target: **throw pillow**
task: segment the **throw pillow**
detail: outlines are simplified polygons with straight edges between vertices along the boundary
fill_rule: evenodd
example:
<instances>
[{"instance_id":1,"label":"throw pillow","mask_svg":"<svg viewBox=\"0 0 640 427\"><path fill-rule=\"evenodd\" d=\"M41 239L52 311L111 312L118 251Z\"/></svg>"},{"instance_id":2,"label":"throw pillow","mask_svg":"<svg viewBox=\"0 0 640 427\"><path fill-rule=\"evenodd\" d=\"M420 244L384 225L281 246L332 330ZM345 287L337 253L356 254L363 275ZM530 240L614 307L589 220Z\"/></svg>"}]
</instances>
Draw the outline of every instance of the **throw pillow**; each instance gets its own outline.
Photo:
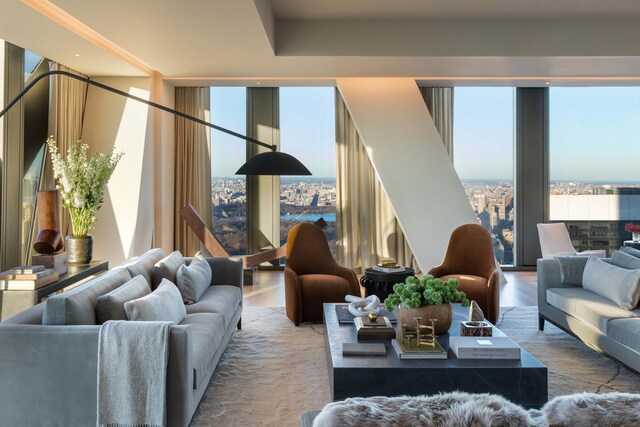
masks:
<instances>
[{"instance_id":1,"label":"throw pillow","mask_svg":"<svg viewBox=\"0 0 640 427\"><path fill-rule=\"evenodd\" d=\"M163 279L167 279L171 282L175 284L177 280L177 273L179 266L185 264L183 256L179 251L174 251L167 256L156 263L153 268L151 276L152 276L152 289L157 288Z\"/></svg>"},{"instance_id":2,"label":"throw pillow","mask_svg":"<svg viewBox=\"0 0 640 427\"><path fill-rule=\"evenodd\" d=\"M124 305L128 320L137 321L169 321L179 325L186 316L186 310L181 297L180 293L175 285L167 279L163 279L157 289L144 297L127 302Z\"/></svg>"},{"instance_id":3,"label":"throw pillow","mask_svg":"<svg viewBox=\"0 0 640 427\"><path fill-rule=\"evenodd\" d=\"M212 276L212 271L208 262L201 252L198 252L193 258L189 266L185 265L180 265L177 274L177 280L176 284L181 294L185 304L192 304L198 301L210 285Z\"/></svg>"},{"instance_id":4,"label":"throw pillow","mask_svg":"<svg viewBox=\"0 0 640 427\"><path fill-rule=\"evenodd\" d=\"M589 258L584 256L554 256L560 263L561 282L565 285L575 285L580 286L582 285L584 268Z\"/></svg>"},{"instance_id":5,"label":"throw pillow","mask_svg":"<svg viewBox=\"0 0 640 427\"><path fill-rule=\"evenodd\" d=\"M630 310L636 307L640 298L640 270L628 270L605 262L594 256L590 256L585 267L583 275L583 287L610 300L625 309Z\"/></svg>"},{"instance_id":6,"label":"throw pillow","mask_svg":"<svg viewBox=\"0 0 640 427\"><path fill-rule=\"evenodd\" d=\"M96 305L96 315L98 323L101 324L109 320L127 320L127 315L124 307L126 302L143 297L151 292L150 287L144 276L138 275L133 278L121 286L104 295L98 297Z\"/></svg>"},{"instance_id":7,"label":"throw pillow","mask_svg":"<svg viewBox=\"0 0 640 427\"><path fill-rule=\"evenodd\" d=\"M631 247L623 246L620 249L620 251L624 252L637 258L640 258L640 250Z\"/></svg>"},{"instance_id":8,"label":"throw pillow","mask_svg":"<svg viewBox=\"0 0 640 427\"><path fill-rule=\"evenodd\" d=\"M621 251L614 251L611 258L611 264L618 266L622 268L629 269L633 270L640 269L640 258L636 258L636 257Z\"/></svg>"}]
</instances>

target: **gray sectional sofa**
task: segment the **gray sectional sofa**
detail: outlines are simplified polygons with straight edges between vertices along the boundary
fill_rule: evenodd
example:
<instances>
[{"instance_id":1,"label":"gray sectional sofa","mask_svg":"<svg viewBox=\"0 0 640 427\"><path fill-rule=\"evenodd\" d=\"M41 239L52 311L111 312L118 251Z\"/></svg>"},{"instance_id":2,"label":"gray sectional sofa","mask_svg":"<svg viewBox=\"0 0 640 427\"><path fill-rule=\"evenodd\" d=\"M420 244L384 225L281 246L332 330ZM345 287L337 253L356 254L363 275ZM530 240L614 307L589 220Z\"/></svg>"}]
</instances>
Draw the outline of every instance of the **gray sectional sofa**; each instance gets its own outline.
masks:
<instances>
[{"instance_id":1,"label":"gray sectional sofa","mask_svg":"<svg viewBox=\"0 0 640 427\"><path fill-rule=\"evenodd\" d=\"M97 425L97 357L100 326L96 324L95 306L98 297L120 286L135 275L142 274L150 281L153 264L165 256L161 249L154 249L65 293L53 296L49 300L0 323L0 425L38 426L43 425L76 426ZM243 273L242 261L223 258L207 258L213 272L211 285L197 303L186 306L187 316L179 325L171 326L169 341L169 356L167 378L167 422L169 426L186 426L190 421L226 346L241 321Z\"/></svg>"},{"instance_id":2,"label":"gray sectional sofa","mask_svg":"<svg viewBox=\"0 0 640 427\"><path fill-rule=\"evenodd\" d=\"M545 321L552 323L579 339L594 350L605 353L640 373L640 306L627 310L603 296L584 288L579 284L568 284L562 280L560 260L556 259L537 259L537 282L539 321L539 330L544 330ZM606 262L610 264L610 259L602 259Z\"/></svg>"}]
</instances>

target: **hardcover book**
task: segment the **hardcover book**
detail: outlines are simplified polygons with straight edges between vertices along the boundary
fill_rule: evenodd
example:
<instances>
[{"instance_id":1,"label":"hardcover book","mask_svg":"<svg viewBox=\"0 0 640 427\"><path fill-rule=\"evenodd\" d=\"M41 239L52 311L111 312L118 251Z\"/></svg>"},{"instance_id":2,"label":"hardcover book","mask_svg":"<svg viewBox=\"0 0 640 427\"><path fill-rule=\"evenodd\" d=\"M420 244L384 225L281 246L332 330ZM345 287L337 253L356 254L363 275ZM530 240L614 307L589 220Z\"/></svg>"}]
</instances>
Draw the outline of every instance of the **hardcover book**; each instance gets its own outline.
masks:
<instances>
[{"instance_id":1,"label":"hardcover book","mask_svg":"<svg viewBox=\"0 0 640 427\"><path fill-rule=\"evenodd\" d=\"M418 346L413 342L411 346L396 339L392 339L392 345L400 359L447 359L447 353L439 343L435 340L435 345L431 347L424 344Z\"/></svg>"},{"instance_id":2,"label":"hardcover book","mask_svg":"<svg viewBox=\"0 0 640 427\"><path fill-rule=\"evenodd\" d=\"M41 265L31 265L29 266L23 266L15 267L7 271L0 273L1 274L31 274L39 272L45 269L45 267Z\"/></svg>"},{"instance_id":3,"label":"hardcover book","mask_svg":"<svg viewBox=\"0 0 640 427\"><path fill-rule=\"evenodd\" d=\"M382 356L386 355L386 346L382 343L343 343L343 356L363 356L378 355Z\"/></svg>"},{"instance_id":4,"label":"hardcover book","mask_svg":"<svg viewBox=\"0 0 640 427\"><path fill-rule=\"evenodd\" d=\"M17 273L13 270L11 270L0 273L0 280L36 280L47 276L51 274L56 270L53 269L44 269L40 271L35 273Z\"/></svg>"},{"instance_id":5,"label":"hardcover book","mask_svg":"<svg viewBox=\"0 0 640 427\"><path fill-rule=\"evenodd\" d=\"M59 276L58 272L54 272L42 278L31 280L0 280L0 290L35 290L40 288L46 285L54 282L58 280Z\"/></svg>"},{"instance_id":6,"label":"hardcover book","mask_svg":"<svg viewBox=\"0 0 640 427\"><path fill-rule=\"evenodd\" d=\"M453 353L460 359L520 359L521 355L520 346L508 337L450 337L450 347Z\"/></svg>"},{"instance_id":7,"label":"hardcover book","mask_svg":"<svg viewBox=\"0 0 640 427\"><path fill-rule=\"evenodd\" d=\"M336 304L335 308L337 317L340 324L352 324L355 316L349 312L348 308L348 304ZM382 303L380 306L380 310L378 313L378 317L384 317L388 318L391 323L397 323L397 317L392 313L384 309L384 305Z\"/></svg>"}]
</instances>

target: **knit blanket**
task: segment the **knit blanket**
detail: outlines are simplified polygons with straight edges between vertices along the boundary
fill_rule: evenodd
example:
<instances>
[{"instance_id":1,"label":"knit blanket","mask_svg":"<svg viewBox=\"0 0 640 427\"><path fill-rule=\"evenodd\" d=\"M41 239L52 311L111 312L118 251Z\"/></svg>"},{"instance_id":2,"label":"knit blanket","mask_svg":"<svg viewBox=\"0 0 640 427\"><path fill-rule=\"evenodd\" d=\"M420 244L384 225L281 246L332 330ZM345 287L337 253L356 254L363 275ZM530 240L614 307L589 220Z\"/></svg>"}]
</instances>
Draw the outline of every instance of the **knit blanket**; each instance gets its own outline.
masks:
<instances>
[{"instance_id":1,"label":"knit blanket","mask_svg":"<svg viewBox=\"0 0 640 427\"><path fill-rule=\"evenodd\" d=\"M108 427L153 427L166 425L166 384L169 343L169 332L172 322L107 321L101 327L99 337L98 354L97 403L98 425Z\"/></svg>"}]
</instances>

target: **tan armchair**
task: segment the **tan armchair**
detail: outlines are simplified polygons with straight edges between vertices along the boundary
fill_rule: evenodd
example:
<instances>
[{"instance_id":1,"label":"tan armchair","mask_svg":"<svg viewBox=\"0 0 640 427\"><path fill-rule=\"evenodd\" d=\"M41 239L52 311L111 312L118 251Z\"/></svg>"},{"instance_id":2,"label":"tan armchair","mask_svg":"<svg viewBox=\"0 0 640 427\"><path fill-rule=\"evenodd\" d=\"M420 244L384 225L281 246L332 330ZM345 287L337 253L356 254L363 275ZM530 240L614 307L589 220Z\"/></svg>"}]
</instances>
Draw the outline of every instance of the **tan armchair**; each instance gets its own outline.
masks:
<instances>
[{"instance_id":1,"label":"tan armchair","mask_svg":"<svg viewBox=\"0 0 640 427\"><path fill-rule=\"evenodd\" d=\"M340 303L345 301L345 296L349 294L360 296L360 287L355 273L349 269L341 266L335 261L330 251L326 237L323 231L315 225L304 223L294 226L290 231L288 237L285 270L285 290L286 314L297 326L302 322L310 322L323 321L323 303Z\"/></svg>"},{"instance_id":2,"label":"tan armchair","mask_svg":"<svg viewBox=\"0 0 640 427\"><path fill-rule=\"evenodd\" d=\"M499 272L496 267L491 236L483 227L477 224L465 224L455 229L452 233L444 260L440 265L431 269L427 273L445 280L451 278L457 279L459 283L458 289L464 292L470 300L475 300L483 311L487 320L495 324L498 319L500 307L499 300L499 287L500 279Z\"/></svg>"}]
</instances>

